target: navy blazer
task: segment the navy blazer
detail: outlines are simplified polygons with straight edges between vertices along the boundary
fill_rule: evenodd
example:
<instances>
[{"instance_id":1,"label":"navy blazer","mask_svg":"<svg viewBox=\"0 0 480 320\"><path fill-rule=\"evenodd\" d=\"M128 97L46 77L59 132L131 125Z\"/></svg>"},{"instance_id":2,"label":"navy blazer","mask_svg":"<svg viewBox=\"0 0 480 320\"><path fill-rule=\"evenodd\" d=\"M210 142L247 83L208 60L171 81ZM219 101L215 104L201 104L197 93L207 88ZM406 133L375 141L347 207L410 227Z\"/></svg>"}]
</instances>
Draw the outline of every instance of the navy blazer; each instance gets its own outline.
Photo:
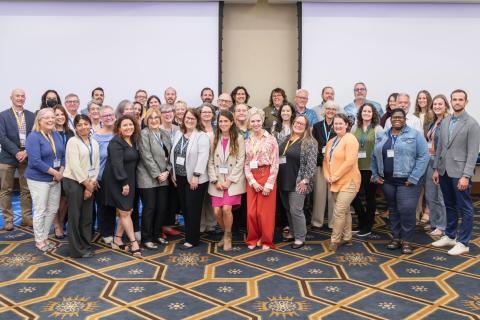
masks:
<instances>
[{"instance_id":1,"label":"navy blazer","mask_svg":"<svg viewBox=\"0 0 480 320\"><path fill-rule=\"evenodd\" d=\"M14 165L19 164L15 156L20 150L20 141L18 127L15 116L13 112L12 108L8 108L8 109L0 113L0 143L1 147L0 158L0 163L5 164L9 164ZM35 114L29 111L24 109L25 118L26 124L26 130L27 136L31 132L34 122Z\"/></svg>"}]
</instances>

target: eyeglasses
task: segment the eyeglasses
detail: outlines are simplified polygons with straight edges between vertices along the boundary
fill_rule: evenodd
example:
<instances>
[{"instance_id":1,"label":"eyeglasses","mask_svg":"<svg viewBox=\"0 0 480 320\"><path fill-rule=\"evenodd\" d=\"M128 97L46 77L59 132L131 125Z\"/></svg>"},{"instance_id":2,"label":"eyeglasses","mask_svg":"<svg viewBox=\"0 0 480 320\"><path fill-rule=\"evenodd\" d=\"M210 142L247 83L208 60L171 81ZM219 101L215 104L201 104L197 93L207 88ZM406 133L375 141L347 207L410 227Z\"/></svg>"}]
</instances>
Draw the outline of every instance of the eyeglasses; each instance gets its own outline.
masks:
<instances>
[{"instance_id":1,"label":"eyeglasses","mask_svg":"<svg viewBox=\"0 0 480 320\"><path fill-rule=\"evenodd\" d=\"M308 99L308 97L298 96L296 96L296 98L304 100Z\"/></svg>"},{"instance_id":2,"label":"eyeglasses","mask_svg":"<svg viewBox=\"0 0 480 320\"><path fill-rule=\"evenodd\" d=\"M142 98L146 99L148 97L143 95L142 95L138 95L134 97L137 98Z\"/></svg>"},{"instance_id":3,"label":"eyeglasses","mask_svg":"<svg viewBox=\"0 0 480 320\"><path fill-rule=\"evenodd\" d=\"M158 120L161 119L157 116L152 116L148 119L151 120Z\"/></svg>"},{"instance_id":4,"label":"eyeglasses","mask_svg":"<svg viewBox=\"0 0 480 320\"><path fill-rule=\"evenodd\" d=\"M112 114L106 114L102 115L102 118L112 118L115 116Z\"/></svg>"},{"instance_id":5,"label":"eyeglasses","mask_svg":"<svg viewBox=\"0 0 480 320\"><path fill-rule=\"evenodd\" d=\"M392 116L391 119L393 120L394 119L398 120L402 120L406 118L403 116Z\"/></svg>"},{"instance_id":6,"label":"eyeglasses","mask_svg":"<svg viewBox=\"0 0 480 320\"><path fill-rule=\"evenodd\" d=\"M355 92L359 92L366 91L366 88L355 88L354 90Z\"/></svg>"},{"instance_id":7,"label":"eyeglasses","mask_svg":"<svg viewBox=\"0 0 480 320\"><path fill-rule=\"evenodd\" d=\"M212 114L212 111L202 111L201 114Z\"/></svg>"},{"instance_id":8,"label":"eyeglasses","mask_svg":"<svg viewBox=\"0 0 480 320\"><path fill-rule=\"evenodd\" d=\"M161 111L162 115L163 114L173 113L173 110L164 110L166 111Z\"/></svg>"},{"instance_id":9,"label":"eyeglasses","mask_svg":"<svg viewBox=\"0 0 480 320\"><path fill-rule=\"evenodd\" d=\"M231 100L219 99L218 100L219 104L220 102L223 103L232 103L232 101Z\"/></svg>"},{"instance_id":10,"label":"eyeglasses","mask_svg":"<svg viewBox=\"0 0 480 320\"><path fill-rule=\"evenodd\" d=\"M79 103L79 100L69 100L65 101L66 104L70 104Z\"/></svg>"},{"instance_id":11,"label":"eyeglasses","mask_svg":"<svg viewBox=\"0 0 480 320\"><path fill-rule=\"evenodd\" d=\"M185 121L188 121L186 120L191 121L196 121L197 119L193 117L185 117Z\"/></svg>"},{"instance_id":12,"label":"eyeglasses","mask_svg":"<svg viewBox=\"0 0 480 320\"><path fill-rule=\"evenodd\" d=\"M306 126L306 123L301 122L297 121L294 121L294 125L295 124L303 126Z\"/></svg>"}]
</instances>

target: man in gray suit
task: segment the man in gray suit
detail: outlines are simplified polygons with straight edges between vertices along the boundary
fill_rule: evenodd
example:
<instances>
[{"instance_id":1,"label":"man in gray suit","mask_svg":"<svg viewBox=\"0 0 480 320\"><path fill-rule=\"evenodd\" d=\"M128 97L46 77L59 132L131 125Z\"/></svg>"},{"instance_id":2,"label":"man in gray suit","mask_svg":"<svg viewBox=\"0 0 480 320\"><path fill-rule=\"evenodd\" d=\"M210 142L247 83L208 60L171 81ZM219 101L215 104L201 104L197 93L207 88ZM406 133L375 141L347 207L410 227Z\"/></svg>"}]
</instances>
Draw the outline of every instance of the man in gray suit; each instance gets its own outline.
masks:
<instances>
[{"instance_id":1,"label":"man in gray suit","mask_svg":"<svg viewBox=\"0 0 480 320\"><path fill-rule=\"evenodd\" d=\"M458 255L469 252L468 245L472 235L474 209L470 194L471 190L471 180L473 176L480 145L480 127L477 121L464 110L468 102L467 94L464 90L458 89L451 93L451 103L454 113L443 121L441 125L437 149L433 166L434 171L432 179L435 184L440 184L446 208L447 224L445 235L439 240L431 244L435 247L454 246L448 251L448 255ZM458 226L459 214L463 222Z\"/></svg>"}]
</instances>

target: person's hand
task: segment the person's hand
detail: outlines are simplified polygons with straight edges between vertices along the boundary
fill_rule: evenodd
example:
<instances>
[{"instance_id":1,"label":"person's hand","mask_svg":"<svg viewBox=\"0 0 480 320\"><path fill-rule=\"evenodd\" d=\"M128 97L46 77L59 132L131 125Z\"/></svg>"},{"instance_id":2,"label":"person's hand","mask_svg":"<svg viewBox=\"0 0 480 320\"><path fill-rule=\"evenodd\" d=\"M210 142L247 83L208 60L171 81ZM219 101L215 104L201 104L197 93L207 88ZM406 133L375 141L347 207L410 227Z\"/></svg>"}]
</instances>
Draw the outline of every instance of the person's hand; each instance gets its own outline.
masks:
<instances>
[{"instance_id":1,"label":"person's hand","mask_svg":"<svg viewBox=\"0 0 480 320\"><path fill-rule=\"evenodd\" d=\"M434 170L432 177L433 182L435 185L439 185L439 175L438 170Z\"/></svg>"},{"instance_id":2,"label":"person's hand","mask_svg":"<svg viewBox=\"0 0 480 320\"><path fill-rule=\"evenodd\" d=\"M223 191L223 187L221 183L217 181L215 184L215 188L220 191Z\"/></svg>"},{"instance_id":3,"label":"person's hand","mask_svg":"<svg viewBox=\"0 0 480 320\"><path fill-rule=\"evenodd\" d=\"M266 187L263 187L262 193L264 196L268 196L270 193L271 191L272 190Z\"/></svg>"},{"instance_id":4,"label":"person's hand","mask_svg":"<svg viewBox=\"0 0 480 320\"><path fill-rule=\"evenodd\" d=\"M384 183L384 179L379 177L376 181L377 184L383 185Z\"/></svg>"},{"instance_id":5,"label":"person's hand","mask_svg":"<svg viewBox=\"0 0 480 320\"><path fill-rule=\"evenodd\" d=\"M54 180L58 182L60 182L62 180L63 176L63 174L61 172L57 171L54 174Z\"/></svg>"},{"instance_id":6,"label":"person's hand","mask_svg":"<svg viewBox=\"0 0 480 320\"><path fill-rule=\"evenodd\" d=\"M122 188L122 195L126 197L127 195L128 197L129 191L129 185L124 185Z\"/></svg>"},{"instance_id":7,"label":"person's hand","mask_svg":"<svg viewBox=\"0 0 480 320\"><path fill-rule=\"evenodd\" d=\"M198 177L194 176L193 176L190 183L190 189L192 190L196 190L198 187Z\"/></svg>"},{"instance_id":8,"label":"person's hand","mask_svg":"<svg viewBox=\"0 0 480 320\"><path fill-rule=\"evenodd\" d=\"M84 200L85 200L89 199L92 195L92 192L87 189L85 189L84 192Z\"/></svg>"},{"instance_id":9,"label":"person's hand","mask_svg":"<svg viewBox=\"0 0 480 320\"><path fill-rule=\"evenodd\" d=\"M304 180L302 180L297 184L296 188L298 192L302 194L306 192L307 188L308 183L307 185Z\"/></svg>"},{"instance_id":10,"label":"person's hand","mask_svg":"<svg viewBox=\"0 0 480 320\"><path fill-rule=\"evenodd\" d=\"M406 188L407 187L413 186L413 183L409 181L406 181L405 184Z\"/></svg>"},{"instance_id":11,"label":"person's hand","mask_svg":"<svg viewBox=\"0 0 480 320\"><path fill-rule=\"evenodd\" d=\"M457 185L458 190L463 192L464 191L468 188L469 184L469 178L468 178L464 176L460 178Z\"/></svg>"},{"instance_id":12,"label":"person's hand","mask_svg":"<svg viewBox=\"0 0 480 320\"><path fill-rule=\"evenodd\" d=\"M168 171L164 171L166 172L161 173L157 179L158 179L159 183L162 183L168 179L169 172Z\"/></svg>"},{"instance_id":13,"label":"person's hand","mask_svg":"<svg viewBox=\"0 0 480 320\"><path fill-rule=\"evenodd\" d=\"M232 182L230 180L226 179L227 180L222 183L222 187L224 190L228 190Z\"/></svg>"},{"instance_id":14,"label":"person's hand","mask_svg":"<svg viewBox=\"0 0 480 320\"><path fill-rule=\"evenodd\" d=\"M255 182L252 187L254 188L256 192L261 192L263 189L263 187L259 184Z\"/></svg>"},{"instance_id":15,"label":"person's hand","mask_svg":"<svg viewBox=\"0 0 480 320\"><path fill-rule=\"evenodd\" d=\"M27 153L26 150L21 151L17 152L16 157L16 158L19 162L23 162L25 161L27 157Z\"/></svg>"}]
</instances>

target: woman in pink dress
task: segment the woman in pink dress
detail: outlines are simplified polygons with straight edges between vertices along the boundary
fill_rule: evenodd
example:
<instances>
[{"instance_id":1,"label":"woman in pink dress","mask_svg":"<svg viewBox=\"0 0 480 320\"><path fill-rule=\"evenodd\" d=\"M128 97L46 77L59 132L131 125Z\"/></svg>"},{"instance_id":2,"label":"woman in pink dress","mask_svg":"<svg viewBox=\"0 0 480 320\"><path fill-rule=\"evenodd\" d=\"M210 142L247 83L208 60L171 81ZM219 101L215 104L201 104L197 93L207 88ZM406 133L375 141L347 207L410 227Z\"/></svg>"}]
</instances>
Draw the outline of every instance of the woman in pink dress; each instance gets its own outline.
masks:
<instances>
[{"instance_id":1,"label":"woman in pink dress","mask_svg":"<svg viewBox=\"0 0 480 320\"><path fill-rule=\"evenodd\" d=\"M234 120L233 114L229 111L221 111L217 120L217 124L211 150L208 167L208 171L210 182L208 191L212 198L212 204L217 222L224 231L224 235L222 239L218 244L219 247L223 246L224 251L229 251L232 247L232 235L231 230L233 221L232 208L240 206L241 202L241 195L246 192L244 171L245 151L245 145L243 137L239 135Z\"/></svg>"}]
</instances>

